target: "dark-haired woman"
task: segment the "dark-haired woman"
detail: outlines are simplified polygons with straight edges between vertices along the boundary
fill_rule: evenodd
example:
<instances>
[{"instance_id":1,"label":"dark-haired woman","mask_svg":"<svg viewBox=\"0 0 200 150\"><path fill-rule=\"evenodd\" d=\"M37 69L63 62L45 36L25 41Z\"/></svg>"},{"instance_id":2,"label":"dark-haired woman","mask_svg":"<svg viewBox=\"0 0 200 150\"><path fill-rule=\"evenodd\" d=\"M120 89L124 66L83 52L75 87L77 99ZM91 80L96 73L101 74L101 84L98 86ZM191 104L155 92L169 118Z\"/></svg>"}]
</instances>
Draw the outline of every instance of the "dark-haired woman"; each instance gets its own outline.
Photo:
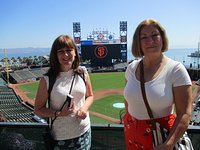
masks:
<instances>
[{"instance_id":1,"label":"dark-haired woman","mask_svg":"<svg viewBox=\"0 0 200 150\"><path fill-rule=\"evenodd\" d=\"M50 67L46 75L41 78L35 102L35 112L38 116L51 118L53 120L52 128L51 132L52 136L56 142L54 149L67 149L80 150L84 149L89 150L91 146L91 130L90 119L88 110L93 102L93 93L89 75L85 67L79 67L80 60L77 48L75 43L73 39L67 35L61 35L56 38L52 46L50 54ZM47 108L46 105L49 95L48 96L49 80L50 75L56 77L56 80L53 86L50 96L50 108ZM70 94L73 98L71 107L68 106L68 101L64 106L62 110L60 110L66 99Z\"/></svg>"}]
</instances>

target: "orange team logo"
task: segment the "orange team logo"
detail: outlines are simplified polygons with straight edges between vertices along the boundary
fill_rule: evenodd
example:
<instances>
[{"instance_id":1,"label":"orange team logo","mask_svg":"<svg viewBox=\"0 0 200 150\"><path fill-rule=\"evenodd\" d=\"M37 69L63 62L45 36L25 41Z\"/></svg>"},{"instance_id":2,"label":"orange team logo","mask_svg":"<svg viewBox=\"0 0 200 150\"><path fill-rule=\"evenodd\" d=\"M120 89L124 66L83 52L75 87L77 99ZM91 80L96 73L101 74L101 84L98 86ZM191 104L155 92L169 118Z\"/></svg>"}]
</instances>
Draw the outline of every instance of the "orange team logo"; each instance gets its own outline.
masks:
<instances>
[{"instance_id":1,"label":"orange team logo","mask_svg":"<svg viewBox=\"0 0 200 150\"><path fill-rule=\"evenodd\" d=\"M107 56L108 52L107 48L106 47L101 45L102 46L98 46L94 49L94 53L97 58L105 58Z\"/></svg>"}]
</instances>

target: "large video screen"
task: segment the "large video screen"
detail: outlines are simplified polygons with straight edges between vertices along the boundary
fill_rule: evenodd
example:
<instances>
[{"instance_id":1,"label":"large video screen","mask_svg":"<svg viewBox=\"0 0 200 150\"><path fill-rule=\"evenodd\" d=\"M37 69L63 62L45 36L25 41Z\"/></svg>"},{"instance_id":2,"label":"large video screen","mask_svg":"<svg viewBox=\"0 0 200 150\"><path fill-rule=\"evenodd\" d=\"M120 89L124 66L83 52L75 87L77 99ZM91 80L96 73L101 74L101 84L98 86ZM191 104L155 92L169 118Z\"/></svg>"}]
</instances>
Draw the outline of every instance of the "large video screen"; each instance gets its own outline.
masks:
<instances>
[{"instance_id":1,"label":"large video screen","mask_svg":"<svg viewBox=\"0 0 200 150\"><path fill-rule=\"evenodd\" d=\"M107 44L105 45L81 45L81 52L82 58L83 60L94 59L102 59L100 60L109 59L123 59L121 58L125 56L121 53L121 44Z\"/></svg>"}]
</instances>

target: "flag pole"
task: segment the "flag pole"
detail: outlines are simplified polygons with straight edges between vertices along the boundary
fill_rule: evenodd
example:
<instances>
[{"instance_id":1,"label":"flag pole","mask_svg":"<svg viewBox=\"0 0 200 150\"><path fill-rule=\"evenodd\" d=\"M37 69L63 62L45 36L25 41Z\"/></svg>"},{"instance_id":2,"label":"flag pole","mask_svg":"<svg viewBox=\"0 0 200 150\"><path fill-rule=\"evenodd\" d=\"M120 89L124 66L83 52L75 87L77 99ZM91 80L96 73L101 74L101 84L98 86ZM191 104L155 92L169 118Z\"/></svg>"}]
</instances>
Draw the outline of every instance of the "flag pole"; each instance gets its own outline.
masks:
<instances>
[{"instance_id":1,"label":"flag pole","mask_svg":"<svg viewBox=\"0 0 200 150\"><path fill-rule=\"evenodd\" d=\"M8 63L7 52L5 48L4 51L5 63L6 71L7 83L9 86L9 76L8 67Z\"/></svg>"}]
</instances>

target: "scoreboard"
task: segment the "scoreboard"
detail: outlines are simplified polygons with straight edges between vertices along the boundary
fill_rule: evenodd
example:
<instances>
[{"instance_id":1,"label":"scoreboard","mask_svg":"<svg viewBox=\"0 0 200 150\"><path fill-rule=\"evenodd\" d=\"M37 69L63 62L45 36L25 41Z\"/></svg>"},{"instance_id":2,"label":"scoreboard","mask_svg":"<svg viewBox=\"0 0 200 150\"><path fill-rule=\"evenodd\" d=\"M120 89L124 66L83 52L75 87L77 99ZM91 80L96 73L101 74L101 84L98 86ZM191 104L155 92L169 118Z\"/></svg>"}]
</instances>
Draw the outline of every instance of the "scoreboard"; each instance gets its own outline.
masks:
<instances>
[{"instance_id":1,"label":"scoreboard","mask_svg":"<svg viewBox=\"0 0 200 150\"><path fill-rule=\"evenodd\" d=\"M82 59L83 61L88 60L92 61L91 62L91 66L93 67L102 66L112 66L113 60L117 60L122 62L126 62L127 60L127 48L126 44L103 44L91 45L88 43L89 44L84 43L86 44L81 44L81 53Z\"/></svg>"}]
</instances>

